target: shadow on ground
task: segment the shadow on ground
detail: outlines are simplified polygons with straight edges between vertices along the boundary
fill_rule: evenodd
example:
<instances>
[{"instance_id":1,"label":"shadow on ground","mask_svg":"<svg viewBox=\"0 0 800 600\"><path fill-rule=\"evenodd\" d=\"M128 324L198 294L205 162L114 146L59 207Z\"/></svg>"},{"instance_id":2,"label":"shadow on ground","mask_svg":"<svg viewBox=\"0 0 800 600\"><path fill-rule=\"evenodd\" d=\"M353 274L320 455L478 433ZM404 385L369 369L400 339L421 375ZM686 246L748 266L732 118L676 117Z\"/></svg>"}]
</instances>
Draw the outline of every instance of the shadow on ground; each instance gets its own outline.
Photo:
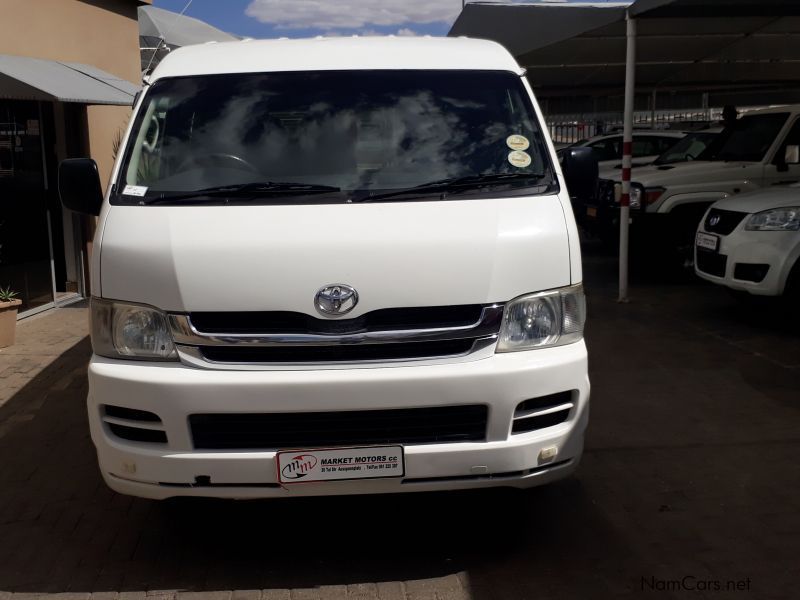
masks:
<instances>
[{"instance_id":1,"label":"shadow on ground","mask_svg":"<svg viewBox=\"0 0 800 600\"><path fill-rule=\"evenodd\" d=\"M597 590L601 576L581 572L581 566L599 559L612 568L620 560L634 559L618 544L577 479L528 493L505 490L453 493L238 502L195 499L174 500L161 503L124 497L108 491L99 476L84 414L85 366L91 351L85 339L65 353L0 409L0 423L12 424L0 439L3 466L0 480L0 590L37 593L168 589L211 590L279 588L431 578L468 570L473 598L524 597L519 589L533 573L539 589L557 589L568 572L580 577L579 590ZM595 546L575 545L588 534L604 540L602 557ZM58 381L63 389L50 389Z\"/></svg>"},{"instance_id":2,"label":"shadow on ground","mask_svg":"<svg viewBox=\"0 0 800 600\"><path fill-rule=\"evenodd\" d=\"M455 493L241 502L202 500L159 503L119 496L106 489L99 475L85 417L87 339L73 346L0 409L0 590L34 593L161 590L218 590L280 588L431 578L466 571L473 599L642 597L643 577L752 578L755 598L780 597L799 582L790 565L800 550L800 472L796 458L800 448L797 371L749 349L747 339L786 344L783 362L797 362L791 336L763 329L733 340L738 312L726 317L727 300L704 286L676 287L668 292L637 287L638 301L629 307L616 304L609 287L597 283L591 289L590 357L593 383L593 414L585 459L575 479L524 494L508 490ZM672 598L663 590L652 597Z\"/></svg>"}]
</instances>

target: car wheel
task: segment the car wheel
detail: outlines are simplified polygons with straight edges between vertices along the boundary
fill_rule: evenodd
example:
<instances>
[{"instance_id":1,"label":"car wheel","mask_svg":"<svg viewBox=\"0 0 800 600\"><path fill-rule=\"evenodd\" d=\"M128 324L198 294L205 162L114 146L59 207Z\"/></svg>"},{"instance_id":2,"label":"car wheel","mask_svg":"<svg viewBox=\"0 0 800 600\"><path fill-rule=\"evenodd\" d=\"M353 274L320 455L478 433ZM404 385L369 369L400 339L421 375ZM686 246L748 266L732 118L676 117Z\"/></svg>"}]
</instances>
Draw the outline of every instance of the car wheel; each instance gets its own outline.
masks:
<instances>
[{"instance_id":1,"label":"car wheel","mask_svg":"<svg viewBox=\"0 0 800 600\"><path fill-rule=\"evenodd\" d=\"M796 301L800 300L800 259L798 259L790 272L784 290L783 297L791 301Z\"/></svg>"}]
</instances>

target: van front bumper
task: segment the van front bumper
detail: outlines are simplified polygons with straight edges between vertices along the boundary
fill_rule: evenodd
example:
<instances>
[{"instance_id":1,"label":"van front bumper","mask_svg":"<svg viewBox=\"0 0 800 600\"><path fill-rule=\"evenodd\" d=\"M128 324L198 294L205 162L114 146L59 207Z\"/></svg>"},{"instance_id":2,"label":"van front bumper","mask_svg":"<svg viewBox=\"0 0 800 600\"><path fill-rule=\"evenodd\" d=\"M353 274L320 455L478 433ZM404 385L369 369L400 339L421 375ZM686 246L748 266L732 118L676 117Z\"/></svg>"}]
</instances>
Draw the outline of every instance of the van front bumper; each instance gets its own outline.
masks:
<instances>
[{"instance_id":1,"label":"van front bumper","mask_svg":"<svg viewBox=\"0 0 800 600\"><path fill-rule=\"evenodd\" d=\"M207 496L233 498L257 498L399 492L458 489L494 486L530 487L565 477L577 467L583 447L584 431L588 423L589 391L586 346L581 342L566 346L504 354L470 362L394 367L268 371L236 371L195 369L178 363L148 363L113 360L94 356L90 364L88 408L90 427L104 479L112 489L125 494L157 499L179 496ZM188 416L205 413L270 413L397 409L484 404L488 411L485 441L404 445L405 473L402 478L358 480L281 485L277 478L275 450L195 450ZM571 391L572 407L565 421L525 433L511 433L512 423L518 405L525 400ZM166 443L126 440L113 433L103 405L152 412L162 421L156 427L166 434ZM555 457L541 457L542 449L558 452Z\"/></svg>"}]
</instances>

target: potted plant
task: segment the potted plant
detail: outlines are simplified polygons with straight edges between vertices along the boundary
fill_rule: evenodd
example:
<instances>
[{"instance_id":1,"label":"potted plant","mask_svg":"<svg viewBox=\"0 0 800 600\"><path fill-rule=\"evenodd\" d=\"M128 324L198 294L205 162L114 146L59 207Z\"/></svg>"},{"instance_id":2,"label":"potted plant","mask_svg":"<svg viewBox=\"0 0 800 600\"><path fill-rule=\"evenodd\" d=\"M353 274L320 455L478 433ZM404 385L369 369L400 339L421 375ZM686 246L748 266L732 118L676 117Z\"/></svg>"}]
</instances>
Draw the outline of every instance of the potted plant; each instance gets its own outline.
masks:
<instances>
[{"instance_id":1,"label":"potted plant","mask_svg":"<svg viewBox=\"0 0 800 600\"><path fill-rule=\"evenodd\" d=\"M13 345L15 340L15 335L17 315L18 309L21 304L21 300L17 299L17 292L11 291L9 287L4 288L0 287L0 348L2 348Z\"/></svg>"}]
</instances>

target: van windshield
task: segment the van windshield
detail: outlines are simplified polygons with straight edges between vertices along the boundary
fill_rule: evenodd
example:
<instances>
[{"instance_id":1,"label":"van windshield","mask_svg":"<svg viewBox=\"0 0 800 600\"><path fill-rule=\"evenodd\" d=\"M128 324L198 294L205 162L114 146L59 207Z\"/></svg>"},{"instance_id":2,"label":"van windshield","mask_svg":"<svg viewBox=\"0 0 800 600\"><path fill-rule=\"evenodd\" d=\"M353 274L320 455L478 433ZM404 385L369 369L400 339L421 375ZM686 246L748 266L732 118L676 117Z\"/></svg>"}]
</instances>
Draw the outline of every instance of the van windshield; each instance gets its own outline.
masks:
<instances>
[{"instance_id":1,"label":"van windshield","mask_svg":"<svg viewBox=\"0 0 800 600\"><path fill-rule=\"evenodd\" d=\"M240 74L183 77L159 80L150 88L136 119L117 183L115 203L147 203L147 199L176 197L191 205L194 191L245 186L249 193L264 192L296 199L307 192L326 196L314 202L344 201L355 192L375 193L396 191L446 180L502 175L474 185L472 192L492 185L492 192L519 193L517 189L554 181L542 132L529 97L518 75L508 72L480 71L355 71Z\"/></svg>"}]
</instances>

